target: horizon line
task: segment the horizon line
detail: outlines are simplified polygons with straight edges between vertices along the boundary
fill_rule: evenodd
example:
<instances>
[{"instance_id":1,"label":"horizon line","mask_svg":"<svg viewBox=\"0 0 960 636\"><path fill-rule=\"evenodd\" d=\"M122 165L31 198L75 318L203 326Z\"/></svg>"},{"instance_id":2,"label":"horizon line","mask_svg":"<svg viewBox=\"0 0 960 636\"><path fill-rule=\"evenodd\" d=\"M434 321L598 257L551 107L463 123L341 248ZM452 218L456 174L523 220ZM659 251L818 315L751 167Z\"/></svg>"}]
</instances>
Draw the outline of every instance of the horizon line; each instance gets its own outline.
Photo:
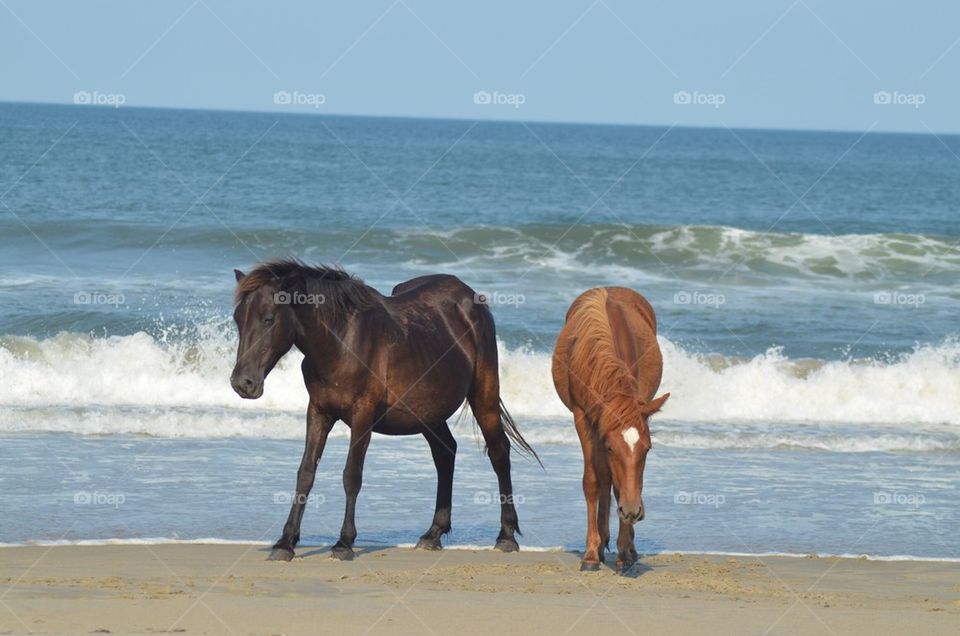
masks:
<instances>
[{"instance_id":1,"label":"horizon line","mask_svg":"<svg viewBox=\"0 0 960 636\"><path fill-rule=\"evenodd\" d=\"M265 110L233 108L182 106L126 105L119 106L80 104L68 102L54 102L0 99L0 105L51 106L72 107L102 110L159 110L266 115L287 115L352 118L418 120L513 124L628 127L645 128L675 128L695 130L731 130L769 132L848 134L910 135L921 136L960 136L960 131L950 132L899 130L882 130L834 128L799 128L752 126L737 126L624 122L604 122L543 119L514 119L474 118L455 116L397 115L358 113L311 112L307 110Z\"/></svg>"}]
</instances>

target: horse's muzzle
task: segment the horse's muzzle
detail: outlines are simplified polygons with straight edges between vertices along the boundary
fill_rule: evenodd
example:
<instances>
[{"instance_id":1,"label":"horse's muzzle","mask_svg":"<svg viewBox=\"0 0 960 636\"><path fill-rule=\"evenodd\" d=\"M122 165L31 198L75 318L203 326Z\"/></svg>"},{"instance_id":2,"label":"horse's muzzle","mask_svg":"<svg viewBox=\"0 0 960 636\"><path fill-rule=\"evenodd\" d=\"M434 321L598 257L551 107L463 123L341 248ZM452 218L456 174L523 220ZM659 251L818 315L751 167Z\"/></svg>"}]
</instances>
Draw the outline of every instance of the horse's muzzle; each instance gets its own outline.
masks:
<instances>
[{"instance_id":1,"label":"horse's muzzle","mask_svg":"<svg viewBox=\"0 0 960 636\"><path fill-rule=\"evenodd\" d=\"M231 376L231 385L235 392L241 397L245 399L256 399L262 396L263 392L263 381L256 381L252 378L244 375L238 376Z\"/></svg>"}]
</instances>

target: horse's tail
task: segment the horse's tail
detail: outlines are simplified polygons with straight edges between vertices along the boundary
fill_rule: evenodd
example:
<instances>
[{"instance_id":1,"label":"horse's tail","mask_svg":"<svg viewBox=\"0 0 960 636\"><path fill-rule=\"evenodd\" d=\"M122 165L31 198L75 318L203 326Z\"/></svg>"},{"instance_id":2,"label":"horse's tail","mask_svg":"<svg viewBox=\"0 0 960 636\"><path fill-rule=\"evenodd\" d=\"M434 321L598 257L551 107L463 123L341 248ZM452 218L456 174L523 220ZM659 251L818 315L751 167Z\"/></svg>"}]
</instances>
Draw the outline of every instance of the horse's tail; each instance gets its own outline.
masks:
<instances>
[{"instance_id":1,"label":"horse's tail","mask_svg":"<svg viewBox=\"0 0 960 636\"><path fill-rule=\"evenodd\" d=\"M495 323L492 313L486 304L473 301L471 305L477 315L478 324L477 335L477 354L474 370L474 384L467 399L481 428L492 427L492 410L498 408L498 421L500 428L509 440L515 444L521 453L533 458L543 467L543 463L530 445L521 434L516 423L507 410L499 393L499 368ZM484 437L489 440L494 431L484 429ZM468 286L467 289L472 295L471 301L478 296ZM494 406L493 401L495 397L499 404ZM480 423L478 415L484 419L484 423Z\"/></svg>"},{"instance_id":2,"label":"horse's tail","mask_svg":"<svg viewBox=\"0 0 960 636\"><path fill-rule=\"evenodd\" d=\"M501 398L499 402L500 423L508 438L517 445L522 453L536 460L543 469L544 465L537 454L521 434L517 425L507 410Z\"/></svg>"}]
</instances>

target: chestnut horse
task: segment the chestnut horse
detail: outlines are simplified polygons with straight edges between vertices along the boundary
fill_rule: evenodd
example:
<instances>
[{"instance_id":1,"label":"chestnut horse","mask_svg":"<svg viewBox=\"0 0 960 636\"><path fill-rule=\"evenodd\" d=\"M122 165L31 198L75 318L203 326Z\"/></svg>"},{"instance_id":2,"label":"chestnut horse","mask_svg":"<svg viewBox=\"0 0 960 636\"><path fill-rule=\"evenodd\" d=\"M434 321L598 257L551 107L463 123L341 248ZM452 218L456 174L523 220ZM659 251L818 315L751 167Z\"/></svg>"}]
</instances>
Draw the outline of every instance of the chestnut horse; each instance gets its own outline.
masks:
<instances>
[{"instance_id":1,"label":"chestnut horse","mask_svg":"<svg viewBox=\"0 0 960 636\"><path fill-rule=\"evenodd\" d=\"M235 270L237 284L234 317L240 334L236 363L230 382L242 398L255 399L262 396L265 376L294 345L303 353L302 372L308 395L305 448L297 476L296 495L281 536L271 551L270 560L292 560L299 537L303 512L329 432L338 419L350 426L350 445L342 479L347 501L342 528L331 555L344 561L353 558L353 546L357 533L354 521L355 505L361 486L364 458L373 432L391 435L425 435L439 476L433 522L419 540L418 548L441 549L441 536L450 530L452 483L457 444L446 422L467 400L478 423L500 488L501 528L495 547L504 551L517 551L518 519L513 503L510 467L510 439L536 458L501 402L494 320L488 306L477 301L472 289L452 275L423 276L397 285L389 298L337 268L307 266L295 259L258 264L248 275Z\"/></svg>"},{"instance_id":2,"label":"chestnut horse","mask_svg":"<svg viewBox=\"0 0 960 636\"><path fill-rule=\"evenodd\" d=\"M662 377L662 356L656 338L656 319L652 307L644 297L632 290L620 287L590 289L577 298L568 311L553 354L552 371L555 387L562 401L573 414L584 457L583 489L587 505L588 524L582 570L598 570L609 541L610 493L612 487L618 506L619 522L617 570L631 567L637 560L633 524L645 517L642 495L643 474L646 456L651 446L648 418L662 407L670 393L654 398Z\"/></svg>"}]
</instances>

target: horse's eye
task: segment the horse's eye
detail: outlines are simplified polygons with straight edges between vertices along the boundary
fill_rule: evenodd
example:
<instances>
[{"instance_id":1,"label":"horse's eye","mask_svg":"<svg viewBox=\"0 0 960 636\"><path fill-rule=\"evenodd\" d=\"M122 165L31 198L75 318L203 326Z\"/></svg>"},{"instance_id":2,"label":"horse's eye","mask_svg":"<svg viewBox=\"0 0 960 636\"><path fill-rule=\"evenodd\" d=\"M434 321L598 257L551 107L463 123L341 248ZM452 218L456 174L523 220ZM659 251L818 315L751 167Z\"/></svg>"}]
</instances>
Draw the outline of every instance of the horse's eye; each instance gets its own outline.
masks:
<instances>
[{"instance_id":1,"label":"horse's eye","mask_svg":"<svg viewBox=\"0 0 960 636\"><path fill-rule=\"evenodd\" d=\"M268 315L263 318L264 325L265 324L269 325L273 323L275 318L273 315Z\"/></svg>"}]
</instances>

